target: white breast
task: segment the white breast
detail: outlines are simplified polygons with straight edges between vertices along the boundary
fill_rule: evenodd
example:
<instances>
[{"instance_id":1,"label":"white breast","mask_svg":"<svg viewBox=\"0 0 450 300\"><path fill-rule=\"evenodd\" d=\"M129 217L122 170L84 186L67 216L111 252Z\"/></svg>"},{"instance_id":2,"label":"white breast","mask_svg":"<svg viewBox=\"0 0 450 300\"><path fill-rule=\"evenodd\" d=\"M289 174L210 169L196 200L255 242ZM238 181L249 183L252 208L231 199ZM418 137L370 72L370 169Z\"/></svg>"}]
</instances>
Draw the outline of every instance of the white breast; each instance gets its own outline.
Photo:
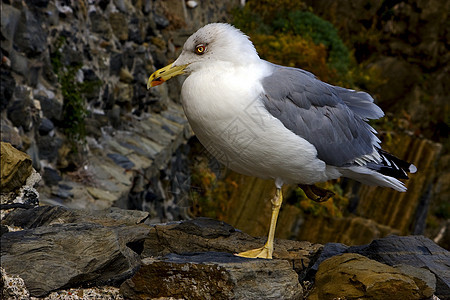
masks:
<instances>
[{"instance_id":1,"label":"white breast","mask_svg":"<svg viewBox=\"0 0 450 300\"><path fill-rule=\"evenodd\" d=\"M266 179L276 179L285 183L297 183L310 184L335 178L341 176L334 168L326 167L325 163L317 158L317 152L314 146L289 130L277 119L272 116L265 108L259 99L263 94L263 88L259 83L259 79L269 75L270 69L264 64L260 64L238 68L226 63L217 62L190 74L183 84L182 93L182 101L185 112L191 126L200 141L210 153L226 166L237 172Z\"/></svg>"}]
</instances>

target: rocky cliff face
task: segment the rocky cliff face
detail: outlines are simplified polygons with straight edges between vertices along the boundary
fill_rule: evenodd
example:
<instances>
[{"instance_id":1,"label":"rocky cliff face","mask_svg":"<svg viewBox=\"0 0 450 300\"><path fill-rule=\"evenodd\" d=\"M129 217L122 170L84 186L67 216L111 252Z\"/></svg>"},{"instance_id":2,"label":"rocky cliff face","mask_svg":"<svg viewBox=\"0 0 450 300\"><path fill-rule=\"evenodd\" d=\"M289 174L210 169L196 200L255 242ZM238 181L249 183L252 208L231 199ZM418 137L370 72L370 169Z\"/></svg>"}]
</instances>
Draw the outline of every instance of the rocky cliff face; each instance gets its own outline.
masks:
<instances>
[{"instance_id":1,"label":"rocky cliff face","mask_svg":"<svg viewBox=\"0 0 450 300\"><path fill-rule=\"evenodd\" d=\"M204 0L197 6L180 1L140 1L117 0L113 1L2 1L1 20L1 51L2 55L1 74L1 139L27 152L32 159L34 168L42 174L43 181L39 187L42 202L80 208L101 209L113 205L150 211L157 220L183 218L189 186L189 171L186 164L187 148L182 146L191 135L181 107L178 102L179 86L175 81L169 89L165 86L147 91L146 80L153 70L168 63L192 32L205 23L227 20L227 13L238 1L213 2Z\"/></svg>"}]
</instances>

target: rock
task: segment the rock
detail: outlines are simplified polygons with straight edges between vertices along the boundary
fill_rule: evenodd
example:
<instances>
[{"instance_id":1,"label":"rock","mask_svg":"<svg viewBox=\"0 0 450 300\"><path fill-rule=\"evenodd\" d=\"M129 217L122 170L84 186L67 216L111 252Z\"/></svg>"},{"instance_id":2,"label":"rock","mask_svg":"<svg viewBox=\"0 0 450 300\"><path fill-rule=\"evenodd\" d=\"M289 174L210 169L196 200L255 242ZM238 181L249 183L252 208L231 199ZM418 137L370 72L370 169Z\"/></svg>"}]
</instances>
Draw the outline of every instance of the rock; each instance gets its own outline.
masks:
<instances>
[{"instance_id":1,"label":"rock","mask_svg":"<svg viewBox=\"0 0 450 300\"><path fill-rule=\"evenodd\" d=\"M14 42L18 49L33 58L47 49L47 31L43 30L41 24L43 23L39 21L31 10L23 9L21 15L21 17L17 25L17 28L14 37Z\"/></svg>"},{"instance_id":2,"label":"rock","mask_svg":"<svg viewBox=\"0 0 450 300\"><path fill-rule=\"evenodd\" d=\"M106 226L112 226L117 227L126 225L131 226L142 223L148 216L147 212L129 210L125 210L117 208L111 208L107 210L90 212L90 213L80 210L72 210L59 206L41 206L31 209L17 209L11 212L3 219L3 223L7 225L26 229L30 229L45 226L49 226L53 224L76 223L94 223ZM150 227L145 232L147 233L150 231ZM143 238L145 234L141 237Z\"/></svg>"},{"instance_id":3,"label":"rock","mask_svg":"<svg viewBox=\"0 0 450 300\"><path fill-rule=\"evenodd\" d=\"M8 119L1 119L0 124L1 141L10 143L14 148L19 149L23 149L23 143L22 138L19 133L19 131L16 126L15 128L13 125Z\"/></svg>"},{"instance_id":4,"label":"rock","mask_svg":"<svg viewBox=\"0 0 450 300\"><path fill-rule=\"evenodd\" d=\"M25 131L29 131L33 124L32 115L33 99L32 92L31 88L23 85L20 85L15 88L13 97L14 101L8 108L8 117L16 127L22 127Z\"/></svg>"},{"instance_id":5,"label":"rock","mask_svg":"<svg viewBox=\"0 0 450 300\"><path fill-rule=\"evenodd\" d=\"M144 241L142 257L163 256L170 253L181 254L189 252L221 252L236 253L260 247L265 243L265 238L255 238L236 230L231 226L223 222L207 218L197 218L179 223L155 225L150 231L148 236ZM301 281L306 275L306 273L316 260L322 248L321 244L313 244L305 241L275 240L273 257L277 259L282 259L290 261L294 269L299 275Z\"/></svg>"},{"instance_id":6,"label":"rock","mask_svg":"<svg viewBox=\"0 0 450 300\"><path fill-rule=\"evenodd\" d=\"M62 179L62 178L58 171L50 167L44 167L43 178L44 182L49 186L57 185L59 181L63 180Z\"/></svg>"},{"instance_id":7,"label":"rock","mask_svg":"<svg viewBox=\"0 0 450 300\"><path fill-rule=\"evenodd\" d=\"M319 267L316 277L316 285L308 299L380 299L421 299L425 297L413 279L392 267L367 258L358 254L351 254L347 253L330 258L324 261Z\"/></svg>"},{"instance_id":8,"label":"rock","mask_svg":"<svg viewBox=\"0 0 450 300\"><path fill-rule=\"evenodd\" d=\"M96 224L90 223L72 224L57 224L14 232L5 233L1 237L1 264L9 274L19 275L23 279L32 296L39 297L43 296L54 290L70 286L76 286L87 283L97 285L119 283L133 274L139 263L138 254L133 251L120 241L115 230Z\"/></svg>"},{"instance_id":9,"label":"rock","mask_svg":"<svg viewBox=\"0 0 450 300\"><path fill-rule=\"evenodd\" d=\"M161 15L157 14L153 14L153 19L158 29L163 29L169 26L170 24L169 20L165 17Z\"/></svg>"},{"instance_id":10,"label":"rock","mask_svg":"<svg viewBox=\"0 0 450 300\"><path fill-rule=\"evenodd\" d=\"M328 243L324 245L323 249L320 254L319 258L316 261L311 270L315 272L318 270L320 264L327 259L340 254L345 253L348 248L348 246L340 243Z\"/></svg>"},{"instance_id":11,"label":"rock","mask_svg":"<svg viewBox=\"0 0 450 300\"><path fill-rule=\"evenodd\" d=\"M42 160L47 160L50 162L52 162L56 160L58 156L58 151L60 147L61 147L63 143L62 139L57 136L43 135L45 136L40 136L38 140L38 144L39 158Z\"/></svg>"},{"instance_id":12,"label":"rock","mask_svg":"<svg viewBox=\"0 0 450 300\"><path fill-rule=\"evenodd\" d=\"M12 97L15 87L16 83L15 79L12 77L11 72L7 71L2 68L0 71L0 111L3 111L7 106L9 102ZM3 8L2 11L3 13Z\"/></svg>"},{"instance_id":13,"label":"rock","mask_svg":"<svg viewBox=\"0 0 450 300\"><path fill-rule=\"evenodd\" d=\"M29 299L30 295L28 291L22 278L15 276L11 276L6 273L3 267L0 267L1 279L0 284L1 282L1 287L0 294L3 299L18 299L22 300Z\"/></svg>"},{"instance_id":14,"label":"rock","mask_svg":"<svg viewBox=\"0 0 450 300\"><path fill-rule=\"evenodd\" d=\"M108 153L107 156L111 159L118 165L125 169L131 169L134 167L134 163L127 158L126 156L116 153Z\"/></svg>"},{"instance_id":15,"label":"rock","mask_svg":"<svg viewBox=\"0 0 450 300\"><path fill-rule=\"evenodd\" d=\"M19 9L13 7L13 6L2 3L1 16L1 33L5 40L4 42L2 39L1 48L9 52L12 50L13 42L17 27L20 19L21 13Z\"/></svg>"},{"instance_id":16,"label":"rock","mask_svg":"<svg viewBox=\"0 0 450 300\"><path fill-rule=\"evenodd\" d=\"M92 32L97 33L101 35L106 39L109 39L111 36L111 29L105 17L101 14L95 11L93 11L89 13L89 18L91 22L91 28Z\"/></svg>"},{"instance_id":17,"label":"rock","mask_svg":"<svg viewBox=\"0 0 450 300\"><path fill-rule=\"evenodd\" d=\"M44 135L48 134L54 129L54 125L52 121L46 118L42 118L44 119L41 119L41 123L38 128L39 132L40 135Z\"/></svg>"},{"instance_id":18,"label":"rock","mask_svg":"<svg viewBox=\"0 0 450 300\"><path fill-rule=\"evenodd\" d=\"M46 95L45 93L41 92L39 92L35 97L40 103L42 111L45 117L46 117L51 120L61 120L63 105L63 101L56 98L54 94L53 94L51 98Z\"/></svg>"},{"instance_id":19,"label":"rock","mask_svg":"<svg viewBox=\"0 0 450 300\"><path fill-rule=\"evenodd\" d=\"M395 268L405 274L409 276L413 279L420 290L422 295L426 298L431 298L435 292L436 286L436 277L429 271L423 268L418 268L410 266L411 265L402 264L400 265L396 265Z\"/></svg>"},{"instance_id":20,"label":"rock","mask_svg":"<svg viewBox=\"0 0 450 300\"><path fill-rule=\"evenodd\" d=\"M126 280L121 286L121 291L125 298L138 299L169 297L191 299L302 299L302 288L299 283L297 275L287 261L281 260L250 259L238 257L228 253L208 252L185 255L170 254L162 258L147 258L142 261L142 265L138 272L130 279Z\"/></svg>"},{"instance_id":21,"label":"rock","mask_svg":"<svg viewBox=\"0 0 450 300\"><path fill-rule=\"evenodd\" d=\"M13 147L9 143L1 142L1 186L2 193L10 192L19 188L25 184L27 178L31 175L32 171L32 161L28 155L18 150Z\"/></svg>"},{"instance_id":22,"label":"rock","mask_svg":"<svg viewBox=\"0 0 450 300\"><path fill-rule=\"evenodd\" d=\"M404 264L419 268L423 268L428 270L436 276L436 290L435 294L440 298L445 299L450 297L450 252L442 248L429 239L422 236L389 236L384 238L375 240L368 245L349 247L348 252L359 253L369 258L388 265L393 266L400 264Z\"/></svg>"},{"instance_id":23,"label":"rock","mask_svg":"<svg viewBox=\"0 0 450 300\"><path fill-rule=\"evenodd\" d=\"M113 13L111 13L109 17L109 21L114 34L119 40L124 41L128 40L128 22L126 17L124 14L117 12Z\"/></svg>"}]
</instances>

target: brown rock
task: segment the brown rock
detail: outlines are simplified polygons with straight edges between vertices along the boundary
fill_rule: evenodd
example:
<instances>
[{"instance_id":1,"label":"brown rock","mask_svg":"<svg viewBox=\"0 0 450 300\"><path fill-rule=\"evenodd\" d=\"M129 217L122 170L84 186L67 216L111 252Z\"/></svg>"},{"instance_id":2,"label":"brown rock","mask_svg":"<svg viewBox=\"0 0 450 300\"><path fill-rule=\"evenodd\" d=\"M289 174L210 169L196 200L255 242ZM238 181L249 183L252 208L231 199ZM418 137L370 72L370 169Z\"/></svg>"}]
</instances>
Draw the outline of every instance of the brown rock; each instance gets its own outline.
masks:
<instances>
[{"instance_id":1,"label":"brown rock","mask_svg":"<svg viewBox=\"0 0 450 300\"><path fill-rule=\"evenodd\" d=\"M406 264L395 265L396 269L411 277L414 281L420 290L422 294L426 298L431 298L436 290L436 279L435 275L428 270L427 269L414 267Z\"/></svg>"},{"instance_id":2,"label":"brown rock","mask_svg":"<svg viewBox=\"0 0 450 300\"><path fill-rule=\"evenodd\" d=\"M386 265L369 259L361 255L348 253L332 257L324 261L319 267L316 277L316 286L312 292L309 299L388 299L420 299L425 298L422 292L411 277L406 275L392 267Z\"/></svg>"},{"instance_id":3,"label":"brown rock","mask_svg":"<svg viewBox=\"0 0 450 300\"><path fill-rule=\"evenodd\" d=\"M26 154L14 148L11 144L7 143L1 142L1 182L0 186L2 193L10 192L24 185L27 178L31 175L32 169L32 161L30 157Z\"/></svg>"},{"instance_id":4,"label":"brown rock","mask_svg":"<svg viewBox=\"0 0 450 300\"><path fill-rule=\"evenodd\" d=\"M166 297L172 297L186 299L302 299L302 288L298 280L298 276L287 261L281 260L252 259L242 258L226 253L208 252L185 255L170 254L163 258L147 258L142 261L142 265L138 272L132 278L125 281L121 286L121 291L126 299L144 299Z\"/></svg>"}]
</instances>

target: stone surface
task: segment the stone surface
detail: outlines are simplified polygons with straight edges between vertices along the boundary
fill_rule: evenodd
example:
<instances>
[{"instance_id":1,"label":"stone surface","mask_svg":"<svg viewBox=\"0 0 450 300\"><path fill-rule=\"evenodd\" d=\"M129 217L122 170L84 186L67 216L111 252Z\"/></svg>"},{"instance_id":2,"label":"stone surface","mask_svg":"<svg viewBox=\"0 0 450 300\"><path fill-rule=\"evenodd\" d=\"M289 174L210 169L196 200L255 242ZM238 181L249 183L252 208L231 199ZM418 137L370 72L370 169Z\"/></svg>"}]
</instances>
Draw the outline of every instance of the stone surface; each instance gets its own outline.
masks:
<instances>
[{"instance_id":1,"label":"stone surface","mask_svg":"<svg viewBox=\"0 0 450 300\"><path fill-rule=\"evenodd\" d=\"M27 178L31 175L32 171L32 162L29 156L23 152L19 151L10 145L12 144L1 142L1 151L0 155L1 159L1 183L0 187L3 193L9 192L19 188L25 183Z\"/></svg>"},{"instance_id":2,"label":"stone surface","mask_svg":"<svg viewBox=\"0 0 450 300\"><path fill-rule=\"evenodd\" d=\"M319 267L316 277L316 285L308 299L314 300L317 299L406 299L421 299L425 298L421 291L412 278L406 275L392 267L375 261L358 254L342 254L325 260Z\"/></svg>"},{"instance_id":3,"label":"stone surface","mask_svg":"<svg viewBox=\"0 0 450 300\"><path fill-rule=\"evenodd\" d=\"M6 273L3 267L0 267L1 278L0 281L0 295L2 299L13 299L22 300L29 299L30 294L25 285L23 279L17 276L11 276Z\"/></svg>"},{"instance_id":4,"label":"stone surface","mask_svg":"<svg viewBox=\"0 0 450 300\"><path fill-rule=\"evenodd\" d=\"M413 267L405 264L395 265L395 268L405 274L406 274L412 278L421 292L421 295L426 298L431 298L436 290L436 279L435 275L426 269Z\"/></svg>"},{"instance_id":5,"label":"stone surface","mask_svg":"<svg viewBox=\"0 0 450 300\"><path fill-rule=\"evenodd\" d=\"M1 263L7 273L21 276L32 296L44 296L50 292L66 286L74 286L89 283L97 285L117 283L132 275L139 264L138 254L121 244L115 231L97 224L88 223L82 224L69 224L57 224L14 232L5 233L1 237Z\"/></svg>"},{"instance_id":6,"label":"stone surface","mask_svg":"<svg viewBox=\"0 0 450 300\"><path fill-rule=\"evenodd\" d=\"M419 268L423 268L428 270L436 276L436 290L435 294L440 298L446 299L450 297L450 252L442 248L429 239L422 236L389 236L384 238L375 240L368 245L350 247L347 251L361 254L369 258L388 265L393 266L400 264L404 264Z\"/></svg>"},{"instance_id":7,"label":"stone surface","mask_svg":"<svg viewBox=\"0 0 450 300\"><path fill-rule=\"evenodd\" d=\"M255 238L236 230L226 223L206 218L198 218L198 219L186 221L179 223L155 225L150 232L144 243L144 249L141 257L160 256L166 255L170 253L181 254L188 252L208 252L212 251L219 252L236 253L264 246L266 238ZM275 240L273 257L276 259L288 260L299 275L301 281L305 277L306 273L314 263L322 248L321 244L313 244L305 241Z\"/></svg>"},{"instance_id":8,"label":"stone surface","mask_svg":"<svg viewBox=\"0 0 450 300\"><path fill-rule=\"evenodd\" d=\"M298 281L298 276L287 261L281 260L250 259L238 257L228 253L212 252L181 255L170 254L162 258L147 258L142 261L142 265L138 272L130 279L126 280L121 286L121 291L125 298L136 299L142 299L166 297L171 297L189 299L302 299L302 288Z\"/></svg>"}]
</instances>

